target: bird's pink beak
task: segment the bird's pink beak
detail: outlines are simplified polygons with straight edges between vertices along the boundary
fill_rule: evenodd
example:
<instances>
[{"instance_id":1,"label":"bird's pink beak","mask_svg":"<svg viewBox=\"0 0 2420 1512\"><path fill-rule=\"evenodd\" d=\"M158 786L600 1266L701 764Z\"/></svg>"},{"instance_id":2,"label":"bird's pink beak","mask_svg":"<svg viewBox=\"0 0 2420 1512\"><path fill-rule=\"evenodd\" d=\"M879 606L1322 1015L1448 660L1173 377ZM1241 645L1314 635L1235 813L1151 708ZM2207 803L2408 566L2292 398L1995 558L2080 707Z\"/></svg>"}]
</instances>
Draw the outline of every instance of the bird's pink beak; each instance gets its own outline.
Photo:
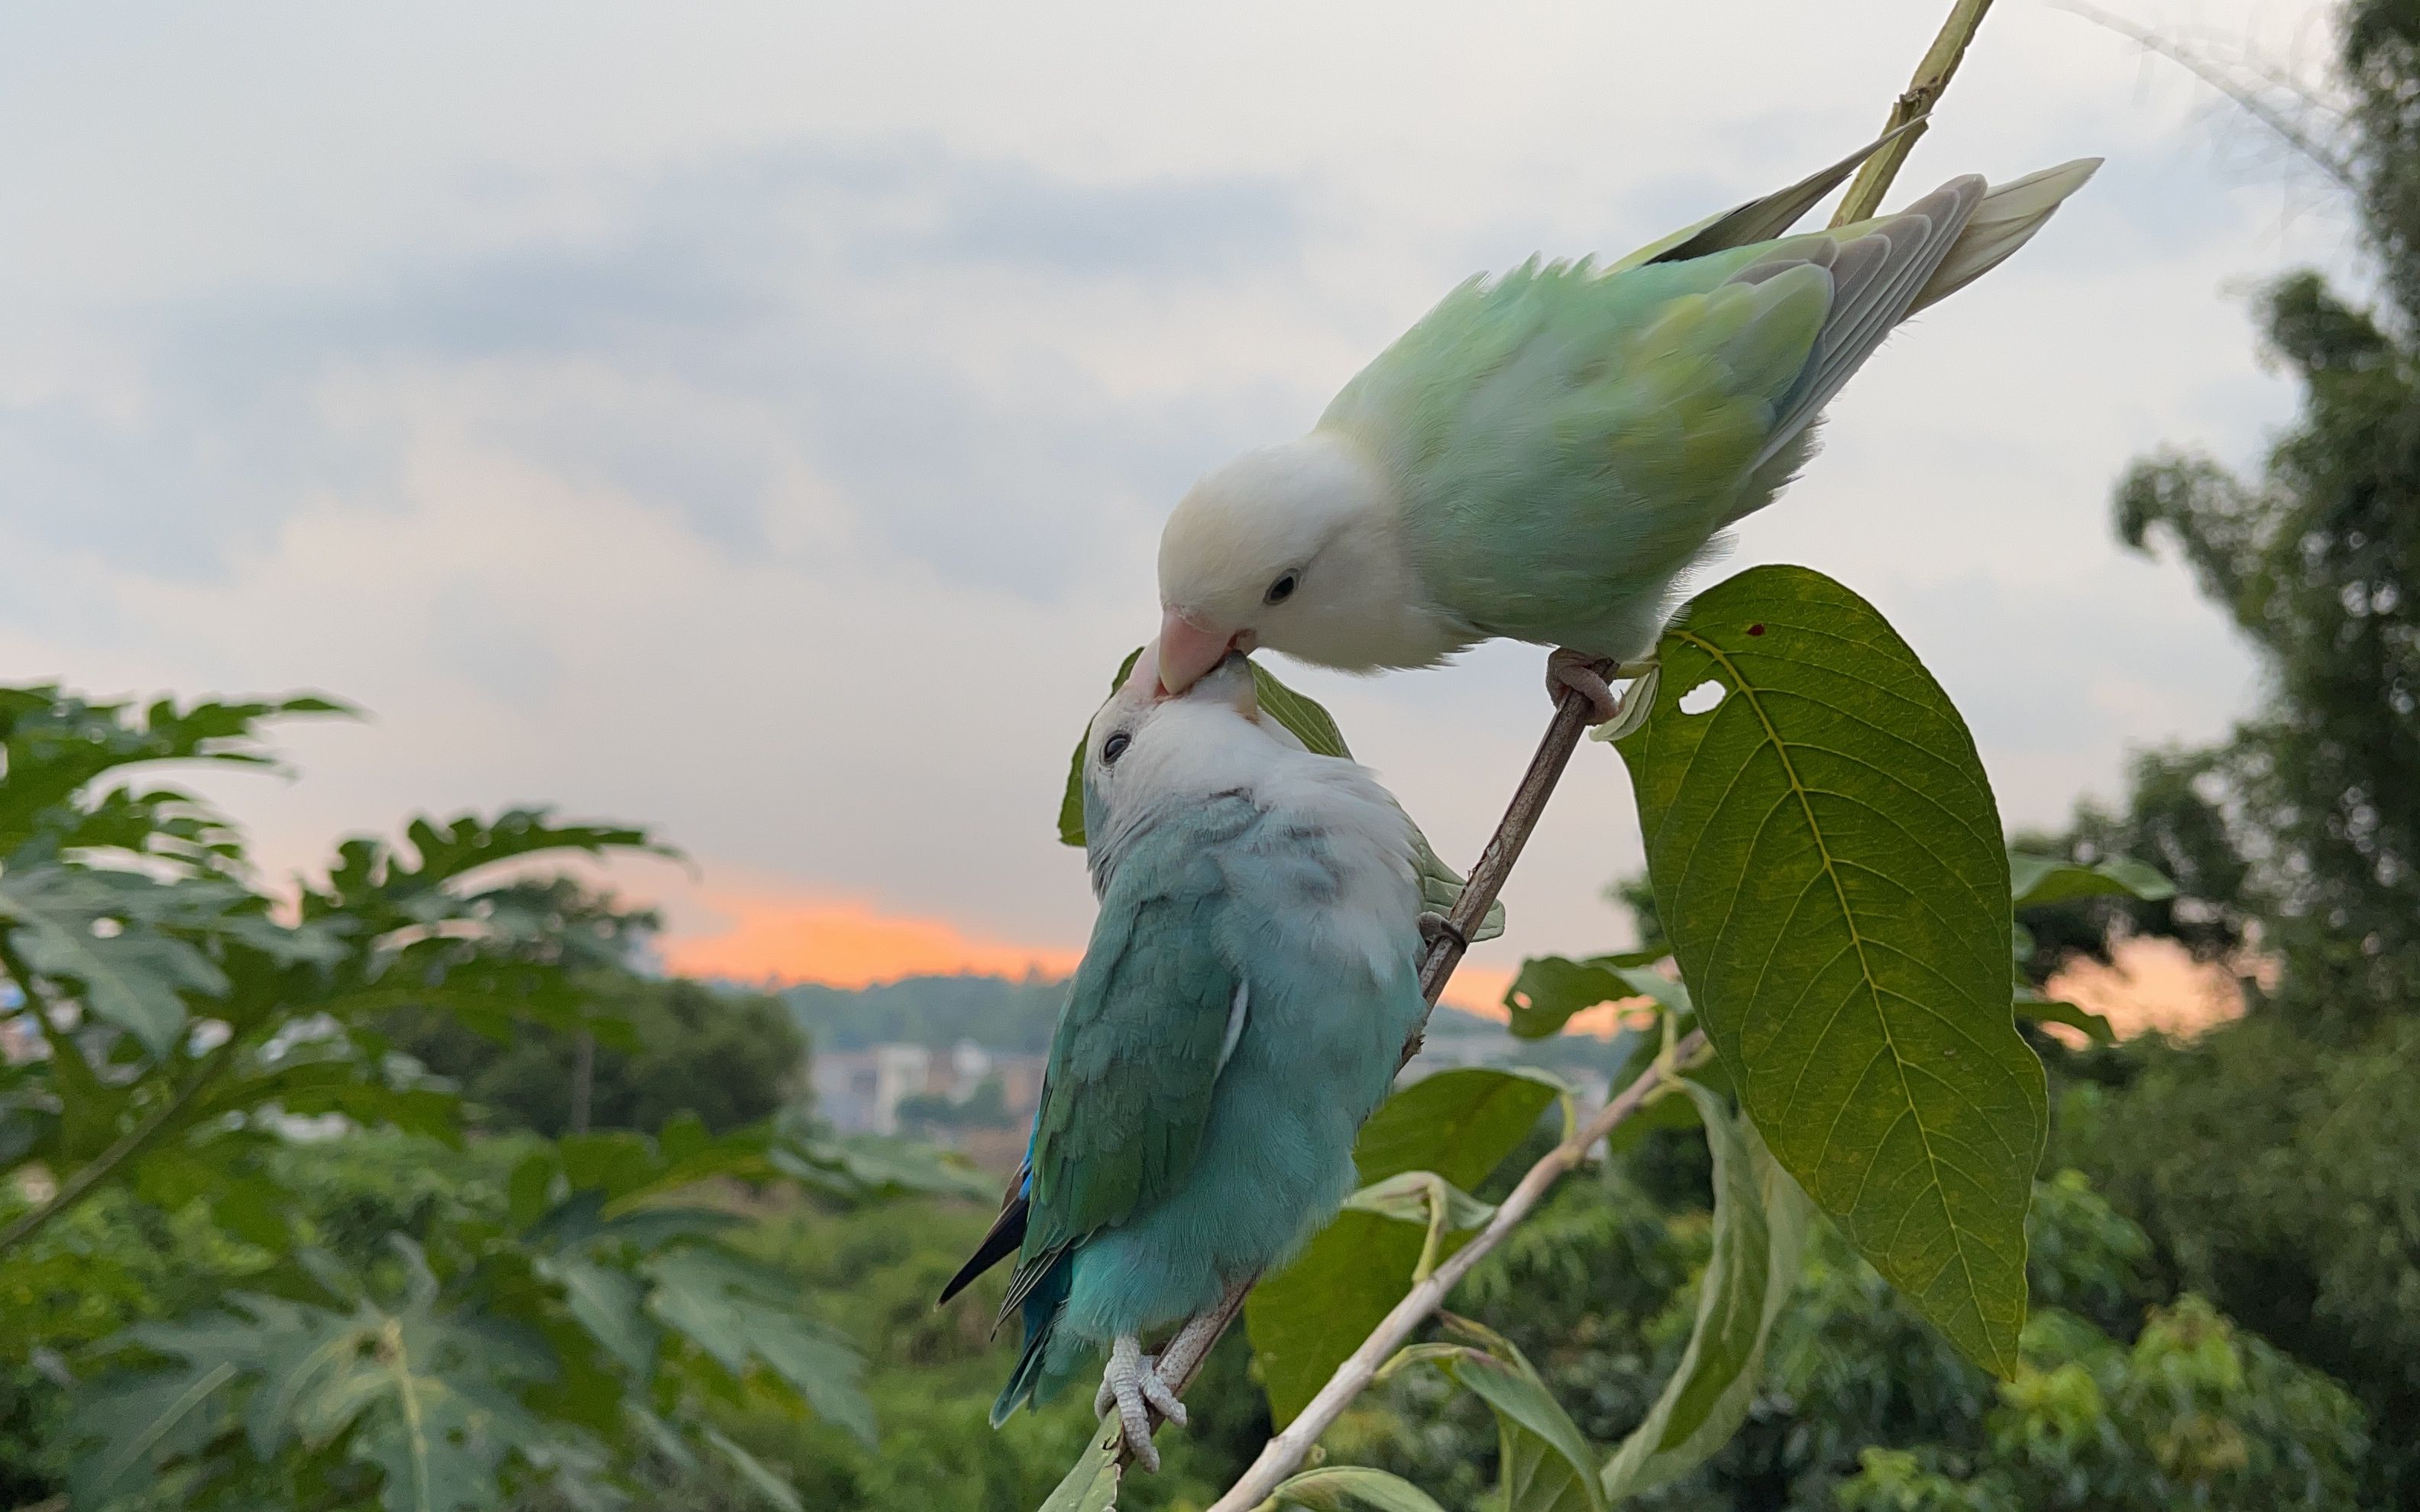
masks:
<instances>
[{"instance_id":1,"label":"bird's pink beak","mask_svg":"<svg viewBox=\"0 0 2420 1512\"><path fill-rule=\"evenodd\" d=\"M1175 608L1165 609L1158 643L1158 681L1161 688L1170 695L1180 694L1218 665L1241 638L1206 629Z\"/></svg>"}]
</instances>

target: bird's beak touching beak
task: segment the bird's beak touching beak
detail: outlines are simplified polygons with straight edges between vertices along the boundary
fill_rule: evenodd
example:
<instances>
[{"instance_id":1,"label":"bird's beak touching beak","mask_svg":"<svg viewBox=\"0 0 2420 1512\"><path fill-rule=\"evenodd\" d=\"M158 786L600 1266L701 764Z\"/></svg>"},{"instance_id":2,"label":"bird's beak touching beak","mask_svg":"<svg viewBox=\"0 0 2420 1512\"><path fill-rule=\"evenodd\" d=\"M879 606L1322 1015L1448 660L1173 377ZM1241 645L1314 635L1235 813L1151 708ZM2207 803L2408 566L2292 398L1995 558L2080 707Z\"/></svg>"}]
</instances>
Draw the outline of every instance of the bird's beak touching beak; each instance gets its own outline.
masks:
<instances>
[{"instance_id":1,"label":"bird's beak touching beak","mask_svg":"<svg viewBox=\"0 0 2420 1512\"><path fill-rule=\"evenodd\" d=\"M1217 666L1243 637L1227 635L1204 628L1172 607L1165 611L1158 644L1158 681L1161 688L1170 695L1180 694Z\"/></svg>"}]
</instances>

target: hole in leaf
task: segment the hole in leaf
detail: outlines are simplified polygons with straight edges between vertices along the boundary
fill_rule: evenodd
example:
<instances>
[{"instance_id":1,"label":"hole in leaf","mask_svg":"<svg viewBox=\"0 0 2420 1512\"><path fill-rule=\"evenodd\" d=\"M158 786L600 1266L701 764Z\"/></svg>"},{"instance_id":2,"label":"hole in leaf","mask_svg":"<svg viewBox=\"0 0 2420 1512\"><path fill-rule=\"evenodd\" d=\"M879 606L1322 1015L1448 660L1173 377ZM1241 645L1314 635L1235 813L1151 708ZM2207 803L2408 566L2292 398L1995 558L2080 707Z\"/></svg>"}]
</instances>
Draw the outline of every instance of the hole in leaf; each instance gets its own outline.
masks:
<instances>
[{"instance_id":1,"label":"hole in leaf","mask_svg":"<svg viewBox=\"0 0 2420 1512\"><path fill-rule=\"evenodd\" d=\"M1681 713L1693 716L1710 712L1719 704L1727 695L1728 690L1719 681L1709 678L1683 694L1677 704Z\"/></svg>"}]
</instances>

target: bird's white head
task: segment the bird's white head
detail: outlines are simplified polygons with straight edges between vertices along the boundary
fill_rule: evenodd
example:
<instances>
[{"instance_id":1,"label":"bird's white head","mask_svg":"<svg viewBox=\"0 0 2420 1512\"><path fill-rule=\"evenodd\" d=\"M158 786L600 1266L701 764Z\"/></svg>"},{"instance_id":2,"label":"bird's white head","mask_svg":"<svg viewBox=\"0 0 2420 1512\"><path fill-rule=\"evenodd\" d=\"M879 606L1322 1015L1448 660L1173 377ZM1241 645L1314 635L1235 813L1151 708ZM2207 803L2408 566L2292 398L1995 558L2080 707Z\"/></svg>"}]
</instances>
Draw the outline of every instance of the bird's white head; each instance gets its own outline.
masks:
<instances>
[{"instance_id":1,"label":"bird's white head","mask_svg":"<svg viewBox=\"0 0 2420 1512\"><path fill-rule=\"evenodd\" d=\"M1088 840L1094 852L1115 847L1118 835L1158 806L1191 802L1223 790L1250 787L1267 770L1275 750L1301 750L1300 743L1260 712L1251 667L1241 654L1229 653L1209 671L1192 681L1183 694L1168 693L1151 673L1158 645L1146 646L1133 671L1096 713L1087 734L1082 782Z\"/></svg>"},{"instance_id":2,"label":"bird's white head","mask_svg":"<svg viewBox=\"0 0 2420 1512\"><path fill-rule=\"evenodd\" d=\"M1164 528L1157 562L1163 620L1157 653L1159 683L1170 691L1182 691L1234 651L1264 646L1325 665L1358 671L1435 660L1435 651L1404 660L1404 620L1425 602L1402 546L1400 514L1380 469L1351 439L1330 430L1318 430L1288 443L1247 454L1202 479L1177 506Z\"/></svg>"}]
</instances>

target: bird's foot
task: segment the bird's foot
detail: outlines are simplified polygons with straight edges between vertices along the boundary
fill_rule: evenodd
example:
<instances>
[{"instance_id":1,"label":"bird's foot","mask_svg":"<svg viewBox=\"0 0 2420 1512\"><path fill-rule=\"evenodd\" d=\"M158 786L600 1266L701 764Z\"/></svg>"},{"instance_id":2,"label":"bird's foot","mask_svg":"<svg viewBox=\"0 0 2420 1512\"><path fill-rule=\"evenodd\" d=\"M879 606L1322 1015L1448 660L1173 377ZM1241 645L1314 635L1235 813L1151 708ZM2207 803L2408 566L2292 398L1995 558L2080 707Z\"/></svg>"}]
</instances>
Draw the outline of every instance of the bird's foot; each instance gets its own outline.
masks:
<instances>
[{"instance_id":1,"label":"bird's foot","mask_svg":"<svg viewBox=\"0 0 2420 1512\"><path fill-rule=\"evenodd\" d=\"M1591 722L1600 725L1617 718L1621 709L1611 689L1609 679L1618 663L1564 648L1551 652L1547 667L1546 685L1550 695L1559 701L1564 688L1579 691L1590 702Z\"/></svg>"},{"instance_id":2,"label":"bird's foot","mask_svg":"<svg viewBox=\"0 0 2420 1512\"><path fill-rule=\"evenodd\" d=\"M1461 949L1466 951L1471 943L1467 935L1445 915L1435 911L1424 911L1417 918L1419 933L1425 947L1434 948L1440 938L1450 939Z\"/></svg>"},{"instance_id":3,"label":"bird's foot","mask_svg":"<svg viewBox=\"0 0 2420 1512\"><path fill-rule=\"evenodd\" d=\"M1115 1412L1125 1445L1135 1462L1156 1474L1161 1462L1152 1438L1152 1412L1182 1427L1187 1421L1186 1409L1165 1380L1158 1373L1155 1357L1141 1353L1138 1336L1127 1335L1115 1339L1094 1404L1096 1416Z\"/></svg>"}]
</instances>

